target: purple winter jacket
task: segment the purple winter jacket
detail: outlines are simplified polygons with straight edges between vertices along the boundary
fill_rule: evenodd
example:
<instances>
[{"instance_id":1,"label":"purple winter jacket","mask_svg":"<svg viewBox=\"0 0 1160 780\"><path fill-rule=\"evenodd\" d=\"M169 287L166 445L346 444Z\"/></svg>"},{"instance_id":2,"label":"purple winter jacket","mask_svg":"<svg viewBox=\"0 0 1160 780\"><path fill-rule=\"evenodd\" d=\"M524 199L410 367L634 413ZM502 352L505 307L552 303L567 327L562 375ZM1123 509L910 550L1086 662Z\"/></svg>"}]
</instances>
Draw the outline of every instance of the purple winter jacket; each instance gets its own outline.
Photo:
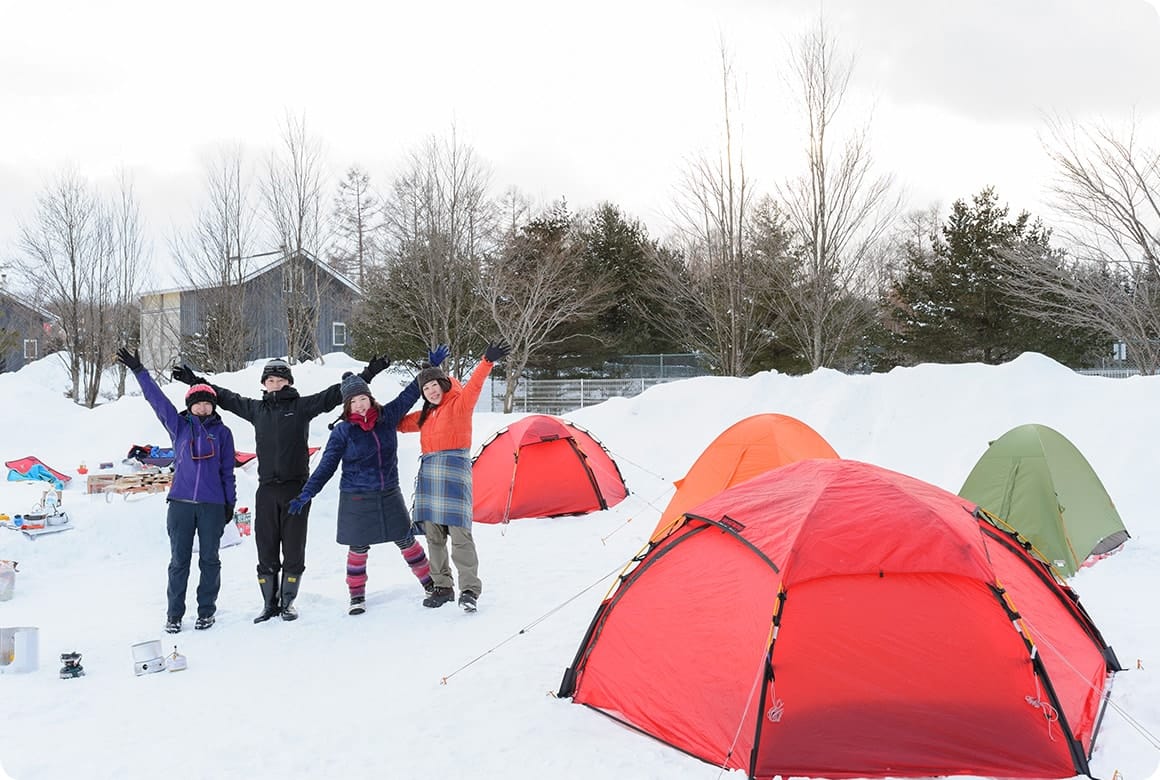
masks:
<instances>
[{"instance_id":1,"label":"purple winter jacket","mask_svg":"<svg viewBox=\"0 0 1160 780\"><path fill-rule=\"evenodd\" d=\"M167 499L231 505L236 504L235 467L235 449L232 433L216 412L203 420L186 410L179 413L172 402L164 395L147 370L143 368L134 373L146 399L169 434L174 448L174 476Z\"/></svg>"}]
</instances>

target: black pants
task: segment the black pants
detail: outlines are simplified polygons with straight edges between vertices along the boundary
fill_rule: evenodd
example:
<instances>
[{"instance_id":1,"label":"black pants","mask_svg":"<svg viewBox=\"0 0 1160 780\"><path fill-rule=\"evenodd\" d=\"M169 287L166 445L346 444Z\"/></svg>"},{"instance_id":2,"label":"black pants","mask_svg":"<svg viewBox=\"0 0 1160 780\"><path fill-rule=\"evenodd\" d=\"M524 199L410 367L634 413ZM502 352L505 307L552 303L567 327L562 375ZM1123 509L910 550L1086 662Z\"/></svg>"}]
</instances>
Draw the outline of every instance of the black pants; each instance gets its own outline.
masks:
<instances>
[{"instance_id":1,"label":"black pants","mask_svg":"<svg viewBox=\"0 0 1160 780\"><path fill-rule=\"evenodd\" d=\"M304 481L291 483L261 484L257 488L255 500L254 534L258 557L257 571L259 575L277 576L280 570L293 576L304 573L309 504L297 515L288 515L288 503L300 494Z\"/></svg>"}]
</instances>

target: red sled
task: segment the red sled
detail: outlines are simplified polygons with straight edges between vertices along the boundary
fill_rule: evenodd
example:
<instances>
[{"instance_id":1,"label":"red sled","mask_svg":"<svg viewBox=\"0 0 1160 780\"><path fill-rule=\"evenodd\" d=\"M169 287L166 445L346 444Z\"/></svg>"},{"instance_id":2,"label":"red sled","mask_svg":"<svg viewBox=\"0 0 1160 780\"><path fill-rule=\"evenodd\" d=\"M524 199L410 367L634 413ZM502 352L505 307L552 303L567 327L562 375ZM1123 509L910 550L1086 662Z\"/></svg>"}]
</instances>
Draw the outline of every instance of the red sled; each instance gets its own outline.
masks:
<instances>
[{"instance_id":1,"label":"red sled","mask_svg":"<svg viewBox=\"0 0 1160 780\"><path fill-rule=\"evenodd\" d=\"M57 479L66 483L71 481L71 477L49 467L33 455L19 459L5 462L5 466L21 474L26 475L33 467L38 465L42 467L50 473Z\"/></svg>"},{"instance_id":2,"label":"red sled","mask_svg":"<svg viewBox=\"0 0 1160 780\"><path fill-rule=\"evenodd\" d=\"M256 453L235 450L235 467L241 467L252 460L256 458ZM320 449L319 447L308 447L308 454L312 455Z\"/></svg>"}]
</instances>

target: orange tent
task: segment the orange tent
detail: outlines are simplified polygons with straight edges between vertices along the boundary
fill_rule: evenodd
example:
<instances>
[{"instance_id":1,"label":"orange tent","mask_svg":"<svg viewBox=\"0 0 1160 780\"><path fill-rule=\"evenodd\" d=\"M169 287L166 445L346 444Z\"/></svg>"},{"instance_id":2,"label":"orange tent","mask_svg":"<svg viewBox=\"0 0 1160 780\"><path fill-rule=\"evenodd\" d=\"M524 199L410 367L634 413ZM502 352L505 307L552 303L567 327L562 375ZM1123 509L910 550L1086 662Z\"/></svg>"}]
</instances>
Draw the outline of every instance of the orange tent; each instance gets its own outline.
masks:
<instances>
[{"instance_id":1,"label":"orange tent","mask_svg":"<svg viewBox=\"0 0 1160 780\"><path fill-rule=\"evenodd\" d=\"M768 413L751 416L737 422L718 436L701 454L685 477L674 481L676 491L662 515L653 534L654 541L688 509L732 486L749 480L767 471L796 461L817 458L839 458L833 448L810 426L790 416Z\"/></svg>"}]
</instances>

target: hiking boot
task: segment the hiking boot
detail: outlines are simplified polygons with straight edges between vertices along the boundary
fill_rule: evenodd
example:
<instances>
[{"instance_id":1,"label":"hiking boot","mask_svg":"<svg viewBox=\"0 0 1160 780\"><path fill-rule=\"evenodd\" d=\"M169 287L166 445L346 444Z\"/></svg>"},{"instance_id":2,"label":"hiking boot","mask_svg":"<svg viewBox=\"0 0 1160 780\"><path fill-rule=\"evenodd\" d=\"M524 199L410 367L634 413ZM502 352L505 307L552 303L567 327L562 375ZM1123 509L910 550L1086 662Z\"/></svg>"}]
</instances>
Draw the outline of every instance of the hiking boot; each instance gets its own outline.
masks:
<instances>
[{"instance_id":1,"label":"hiking boot","mask_svg":"<svg viewBox=\"0 0 1160 780\"><path fill-rule=\"evenodd\" d=\"M211 628L215 622L215 618L213 615L211 615L198 617L195 623L195 630L205 630Z\"/></svg>"},{"instance_id":2,"label":"hiking boot","mask_svg":"<svg viewBox=\"0 0 1160 780\"><path fill-rule=\"evenodd\" d=\"M477 597L475 593L469 590L465 590L461 592L458 602L459 606L469 613L474 613L477 609Z\"/></svg>"},{"instance_id":3,"label":"hiking boot","mask_svg":"<svg viewBox=\"0 0 1160 780\"><path fill-rule=\"evenodd\" d=\"M365 613L365 596L352 596L350 600L350 604L348 612L349 615L359 615Z\"/></svg>"},{"instance_id":4,"label":"hiking boot","mask_svg":"<svg viewBox=\"0 0 1160 780\"><path fill-rule=\"evenodd\" d=\"M437 608L455 599L453 588L449 587L437 587L432 589L422 602L423 606L431 608Z\"/></svg>"},{"instance_id":5,"label":"hiking boot","mask_svg":"<svg viewBox=\"0 0 1160 780\"><path fill-rule=\"evenodd\" d=\"M174 634L181 632L181 618L169 617L166 621L164 628L165 633Z\"/></svg>"}]
</instances>

